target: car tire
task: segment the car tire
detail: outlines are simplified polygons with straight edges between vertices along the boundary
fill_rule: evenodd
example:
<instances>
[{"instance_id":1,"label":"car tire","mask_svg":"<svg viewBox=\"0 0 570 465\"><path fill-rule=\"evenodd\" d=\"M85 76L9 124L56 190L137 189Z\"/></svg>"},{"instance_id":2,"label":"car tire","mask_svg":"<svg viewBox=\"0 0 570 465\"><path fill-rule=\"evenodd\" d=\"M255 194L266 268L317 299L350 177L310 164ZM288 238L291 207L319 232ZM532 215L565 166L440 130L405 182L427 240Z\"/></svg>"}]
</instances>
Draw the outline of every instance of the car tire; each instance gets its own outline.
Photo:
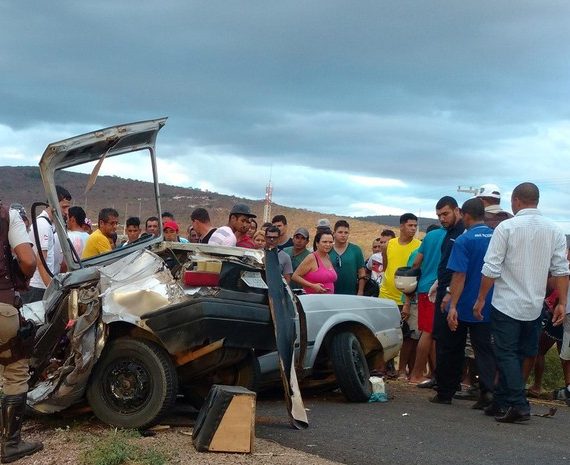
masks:
<instances>
[{"instance_id":1,"label":"car tire","mask_svg":"<svg viewBox=\"0 0 570 465\"><path fill-rule=\"evenodd\" d=\"M358 338L351 332L342 332L334 335L331 341L329 348L330 358L336 378L338 384L342 392L348 401L353 402L366 402L370 397L372 392L371 385L369 380L370 376L368 364Z\"/></svg>"},{"instance_id":2,"label":"car tire","mask_svg":"<svg viewBox=\"0 0 570 465\"><path fill-rule=\"evenodd\" d=\"M87 399L96 416L103 422L119 427L144 429L156 424L160 419L174 404L177 394L178 382L175 368L169 356L163 349L153 342L143 339L119 338L108 343L92 374L87 391Z\"/></svg>"}]
</instances>

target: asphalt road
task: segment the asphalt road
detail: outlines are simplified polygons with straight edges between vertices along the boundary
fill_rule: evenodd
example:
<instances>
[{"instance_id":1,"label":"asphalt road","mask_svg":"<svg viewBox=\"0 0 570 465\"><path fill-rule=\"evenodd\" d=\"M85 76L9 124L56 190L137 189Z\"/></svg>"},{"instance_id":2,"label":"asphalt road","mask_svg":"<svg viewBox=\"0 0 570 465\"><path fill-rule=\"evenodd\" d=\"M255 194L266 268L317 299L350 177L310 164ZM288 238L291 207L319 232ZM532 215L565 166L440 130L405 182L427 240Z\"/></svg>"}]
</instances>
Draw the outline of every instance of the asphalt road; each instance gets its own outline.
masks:
<instances>
[{"instance_id":1,"label":"asphalt road","mask_svg":"<svg viewBox=\"0 0 570 465\"><path fill-rule=\"evenodd\" d=\"M546 413L552 405L559 409L553 418L532 417L530 421L520 424L502 424L478 411L469 409L473 402L455 400L452 406L431 404L426 400L435 392L418 389L400 382L392 382L386 385L390 399L387 403L353 404L345 402L342 395L333 393L305 394L304 399L308 413L310 425L307 430L298 431L289 427L284 403L279 396L259 396L257 404L257 422L256 433L258 437L274 440L280 444L350 465L380 464L465 465L499 464L503 465L570 464L570 409L562 403L533 403L533 413Z\"/></svg>"}]
</instances>

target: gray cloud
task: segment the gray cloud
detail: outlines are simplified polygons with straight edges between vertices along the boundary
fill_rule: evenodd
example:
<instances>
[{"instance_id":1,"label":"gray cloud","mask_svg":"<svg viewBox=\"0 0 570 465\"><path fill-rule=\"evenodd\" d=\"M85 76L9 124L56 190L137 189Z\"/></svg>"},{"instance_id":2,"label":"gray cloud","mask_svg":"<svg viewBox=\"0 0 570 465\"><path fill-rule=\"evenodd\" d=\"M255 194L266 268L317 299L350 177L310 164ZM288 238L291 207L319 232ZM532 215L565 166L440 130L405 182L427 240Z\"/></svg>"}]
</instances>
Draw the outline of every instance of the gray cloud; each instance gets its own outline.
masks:
<instances>
[{"instance_id":1,"label":"gray cloud","mask_svg":"<svg viewBox=\"0 0 570 465\"><path fill-rule=\"evenodd\" d=\"M429 210L441 195L454 192L458 185L493 181L510 190L521 180L533 179L542 182L554 215L563 220L565 214L554 191L568 195L568 154L570 77L567 54L569 3L555 0L510 2L485 0L480 2L348 1L170 1L165 3L125 1L75 2L70 0L52 3L0 1L3 26L0 30L0 162L12 164L39 154L48 142L79 132L119 123L167 115L171 117L159 140L159 153L184 170L182 158L198 154L203 166L180 179L226 192L260 198L272 164L278 200L289 205L347 213L363 203L395 208ZM405 186L371 187L345 177L349 174L402 180Z\"/></svg>"}]
</instances>

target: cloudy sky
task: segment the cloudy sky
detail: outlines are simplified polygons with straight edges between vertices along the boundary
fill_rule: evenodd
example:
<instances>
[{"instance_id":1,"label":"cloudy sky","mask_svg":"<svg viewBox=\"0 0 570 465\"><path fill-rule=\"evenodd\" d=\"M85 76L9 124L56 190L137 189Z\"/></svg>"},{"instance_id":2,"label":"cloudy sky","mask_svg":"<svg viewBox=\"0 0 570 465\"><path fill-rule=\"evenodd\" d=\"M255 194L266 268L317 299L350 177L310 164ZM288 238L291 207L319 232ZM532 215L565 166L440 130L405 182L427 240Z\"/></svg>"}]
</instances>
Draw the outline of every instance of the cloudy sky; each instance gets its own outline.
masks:
<instances>
[{"instance_id":1,"label":"cloudy sky","mask_svg":"<svg viewBox=\"0 0 570 465\"><path fill-rule=\"evenodd\" d=\"M469 195L457 193L457 187L497 183L504 194L503 207L509 207L508 195L519 182L534 181L541 189L541 208L570 234L570 105L570 2L549 0L407 1L362 0L138 1L44 2L0 0L0 165L33 165L48 143L111 125L165 116L170 120L159 136L160 181L261 199L271 170L276 203L345 215L419 213L433 216L435 201L449 193L464 202Z\"/></svg>"}]
</instances>

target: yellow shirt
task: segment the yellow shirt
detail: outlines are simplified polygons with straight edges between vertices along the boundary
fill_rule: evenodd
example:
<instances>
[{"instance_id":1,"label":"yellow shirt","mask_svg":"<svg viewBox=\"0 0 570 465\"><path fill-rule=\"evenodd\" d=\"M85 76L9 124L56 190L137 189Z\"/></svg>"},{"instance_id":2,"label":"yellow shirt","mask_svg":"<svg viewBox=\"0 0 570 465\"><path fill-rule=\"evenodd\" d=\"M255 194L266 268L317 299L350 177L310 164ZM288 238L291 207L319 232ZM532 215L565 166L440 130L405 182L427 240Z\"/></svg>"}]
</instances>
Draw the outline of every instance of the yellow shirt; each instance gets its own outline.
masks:
<instances>
[{"instance_id":1,"label":"yellow shirt","mask_svg":"<svg viewBox=\"0 0 570 465\"><path fill-rule=\"evenodd\" d=\"M388 243L386 253L388 264L384 272L384 277L381 285L379 297L394 300L398 305L402 305L402 294L395 286L395 273L398 268L407 266L407 263L411 253L421 245L421 241L415 238L409 243L405 245L401 245L398 240L398 238L393 238Z\"/></svg>"},{"instance_id":2,"label":"yellow shirt","mask_svg":"<svg viewBox=\"0 0 570 465\"><path fill-rule=\"evenodd\" d=\"M104 253L112 251L111 244L109 238L102 233L98 228L90 235L86 242L81 258L84 259L90 258Z\"/></svg>"}]
</instances>

